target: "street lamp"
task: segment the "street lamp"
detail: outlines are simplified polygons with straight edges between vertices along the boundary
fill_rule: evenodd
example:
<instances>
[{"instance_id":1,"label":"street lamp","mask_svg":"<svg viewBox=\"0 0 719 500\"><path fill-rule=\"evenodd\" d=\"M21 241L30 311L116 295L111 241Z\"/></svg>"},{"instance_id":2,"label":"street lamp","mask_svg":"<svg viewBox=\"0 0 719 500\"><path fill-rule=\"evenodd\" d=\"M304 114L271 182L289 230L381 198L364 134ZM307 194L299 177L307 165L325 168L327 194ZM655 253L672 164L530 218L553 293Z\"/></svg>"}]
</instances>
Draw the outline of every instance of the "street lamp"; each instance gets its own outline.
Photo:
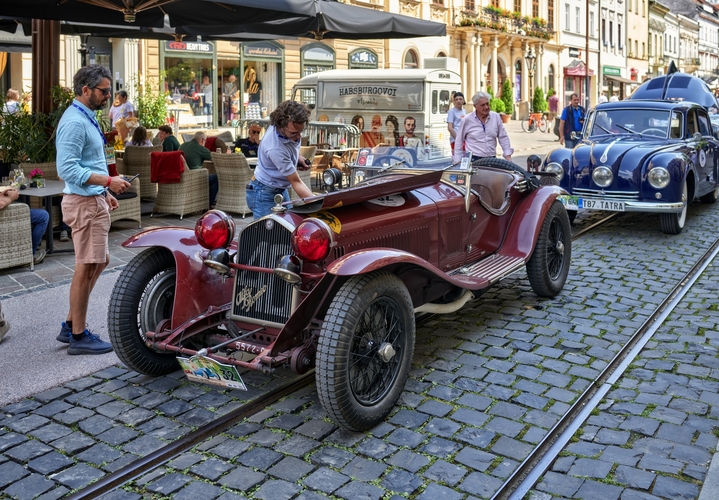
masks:
<instances>
[{"instance_id":1,"label":"street lamp","mask_svg":"<svg viewBox=\"0 0 719 500\"><path fill-rule=\"evenodd\" d=\"M529 78L529 105L530 113L533 112L533 79L535 68L534 64L536 57L533 51L533 47L530 47L525 57Z\"/></svg>"}]
</instances>

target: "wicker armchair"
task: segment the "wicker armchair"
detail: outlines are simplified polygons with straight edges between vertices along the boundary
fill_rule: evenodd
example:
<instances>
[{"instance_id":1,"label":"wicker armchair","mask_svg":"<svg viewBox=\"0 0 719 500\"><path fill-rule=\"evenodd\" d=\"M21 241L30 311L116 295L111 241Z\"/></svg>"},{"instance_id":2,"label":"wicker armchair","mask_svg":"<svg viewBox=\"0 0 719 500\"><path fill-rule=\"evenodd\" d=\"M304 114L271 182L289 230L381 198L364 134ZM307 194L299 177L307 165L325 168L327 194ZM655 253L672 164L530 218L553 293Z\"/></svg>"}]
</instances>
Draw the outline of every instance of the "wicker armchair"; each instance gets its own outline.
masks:
<instances>
[{"instance_id":1,"label":"wicker armchair","mask_svg":"<svg viewBox=\"0 0 719 500\"><path fill-rule=\"evenodd\" d=\"M140 191L145 198L156 198L158 189L157 184L151 182L150 177L150 154L153 152L162 152L162 145L149 147L145 146L126 146L122 161L117 161L117 165L118 173L124 175L131 177L139 173L140 185Z\"/></svg>"},{"instance_id":2,"label":"wicker armchair","mask_svg":"<svg viewBox=\"0 0 719 500\"><path fill-rule=\"evenodd\" d=\"M0 211L0 269L2 269L30 264L30 268L33 269L33 257L31 231L30 209L27 204L19 203L12 203Z\"/></svg>"},{"instance_id":3,"label":"wicker armchair","mask_svg":"<svg viewBox=\"0 0 719 500\"><path fill-rule=\"evenodd\" d=\"M218 193L215 208L221 210L233 213L241 213L243 217L251 212L246 202L246 186L252 178L253 172L250 168L244 155L240 154L219 154L215 152L210 154L218 177Z\"/></svg>"},{"instance_id":4,"label":"wicker armchair","mask_svg":"<svg viewBox=\"0 0 719 500\"><path fill-rule=\"evenodd\" d=\"M111 223L121 220L132 220L138 222L138 228L141 228L141 211L140 188L140 179L136 178L131 182L131 186L125 193L133 193L137 196L129 197L124 197L124 195L120 195L118 199L118 208L115 210L110 212L111 219Z\"/></svg>"},{"instance_id":5,"label":"wicker armchair","mask_svg":"<svg viewBox=\"0 0 719 500\"><path fill-rule=\"evenodd\" d=\"M178 214L181 220L187 214L207 210L209 206L209 190L208 171L203 168L190 170L185 162L185 169L181 176L181 181L177 183L158 183L155 205L150 216L160 213L169 213Z\"/></svg>"}]
</instances>

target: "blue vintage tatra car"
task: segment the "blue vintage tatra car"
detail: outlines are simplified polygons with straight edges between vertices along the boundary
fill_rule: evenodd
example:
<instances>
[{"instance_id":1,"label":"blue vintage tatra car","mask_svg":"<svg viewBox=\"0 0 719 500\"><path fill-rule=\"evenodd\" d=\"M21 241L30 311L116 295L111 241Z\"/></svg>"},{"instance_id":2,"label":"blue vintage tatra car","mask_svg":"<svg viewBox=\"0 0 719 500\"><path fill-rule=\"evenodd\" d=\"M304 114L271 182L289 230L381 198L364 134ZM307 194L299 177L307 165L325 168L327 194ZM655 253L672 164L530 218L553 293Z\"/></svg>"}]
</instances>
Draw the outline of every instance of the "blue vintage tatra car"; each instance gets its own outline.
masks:
<instances>
[{"instance_id":1,"label":"blue vintage tatra car","mask_svg":"<svg viewBox=\"0 0 719 500\"><path fill-rule=\"evenodd\" d=\"M600 104L588 114L581 135L582 141L572 149L560 148L549 153L538 169L556 174L559 185L570 194L560 197L570 213L570 219L581 209L633 212L651 212L660 214L661 231L668 234L679 234L684 227L688 202L698 199L707 203L715 203L719 195L719 142L714 134L707 107L692 102L676 100L631 100Z\"/></svg>"}]
</instances>

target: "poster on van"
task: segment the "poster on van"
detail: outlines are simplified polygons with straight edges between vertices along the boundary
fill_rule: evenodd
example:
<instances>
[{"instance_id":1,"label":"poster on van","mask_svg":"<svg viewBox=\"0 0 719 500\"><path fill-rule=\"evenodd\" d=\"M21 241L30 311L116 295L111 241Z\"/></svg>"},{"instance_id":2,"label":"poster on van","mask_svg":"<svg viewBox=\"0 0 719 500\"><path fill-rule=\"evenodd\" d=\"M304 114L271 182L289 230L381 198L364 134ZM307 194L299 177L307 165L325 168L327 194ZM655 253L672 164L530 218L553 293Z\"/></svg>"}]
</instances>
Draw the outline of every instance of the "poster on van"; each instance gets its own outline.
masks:
<instances>
[{"instance_id":1,"label":"poster on van","mask_svg":"<svg viewBox=\"0 0 719 500\"><path fill-rule=\"evenodd\" d=\"M411 111L417 111L423 109L423 92L424 82L409 83L405 82L337 82L331 81L321 83L320 98L319 102L322 109L350 109L369 112L382 111L394 111L398 112Z\"/></svg>"}]
</instances>

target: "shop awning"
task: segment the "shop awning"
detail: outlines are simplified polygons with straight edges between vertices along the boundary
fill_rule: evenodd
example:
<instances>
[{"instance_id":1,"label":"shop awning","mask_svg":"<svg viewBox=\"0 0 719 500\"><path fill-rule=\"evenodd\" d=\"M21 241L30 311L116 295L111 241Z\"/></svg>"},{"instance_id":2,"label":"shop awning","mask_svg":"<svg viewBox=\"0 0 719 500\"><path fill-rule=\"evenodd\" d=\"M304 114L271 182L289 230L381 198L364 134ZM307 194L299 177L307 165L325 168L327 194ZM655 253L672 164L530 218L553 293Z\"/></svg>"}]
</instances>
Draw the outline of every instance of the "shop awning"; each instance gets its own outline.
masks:
<instances>
[{"instance_id":1,"label":"shop awning","mask_svg":"<svg viewBox=\"0 0 719 500\"><path fill-rule=\"evenodd\" d=\"M641 83L635 80L628 79L620 76L606 75L604 75L604 78L620 83L630 84L634 84L637 85Z\"/></svg>"},{"instance_id":2,"label":"shop awning","mask_svg":"<svg viewBox=\"0 0 719 500\"><path fill-rule=\"evenodd\" d=\"M588 71L584 62L576 59L567 66L563 68L565 76L588 76L594 76L594 71L590 69Z\"/></svg>"}]
</instances>

